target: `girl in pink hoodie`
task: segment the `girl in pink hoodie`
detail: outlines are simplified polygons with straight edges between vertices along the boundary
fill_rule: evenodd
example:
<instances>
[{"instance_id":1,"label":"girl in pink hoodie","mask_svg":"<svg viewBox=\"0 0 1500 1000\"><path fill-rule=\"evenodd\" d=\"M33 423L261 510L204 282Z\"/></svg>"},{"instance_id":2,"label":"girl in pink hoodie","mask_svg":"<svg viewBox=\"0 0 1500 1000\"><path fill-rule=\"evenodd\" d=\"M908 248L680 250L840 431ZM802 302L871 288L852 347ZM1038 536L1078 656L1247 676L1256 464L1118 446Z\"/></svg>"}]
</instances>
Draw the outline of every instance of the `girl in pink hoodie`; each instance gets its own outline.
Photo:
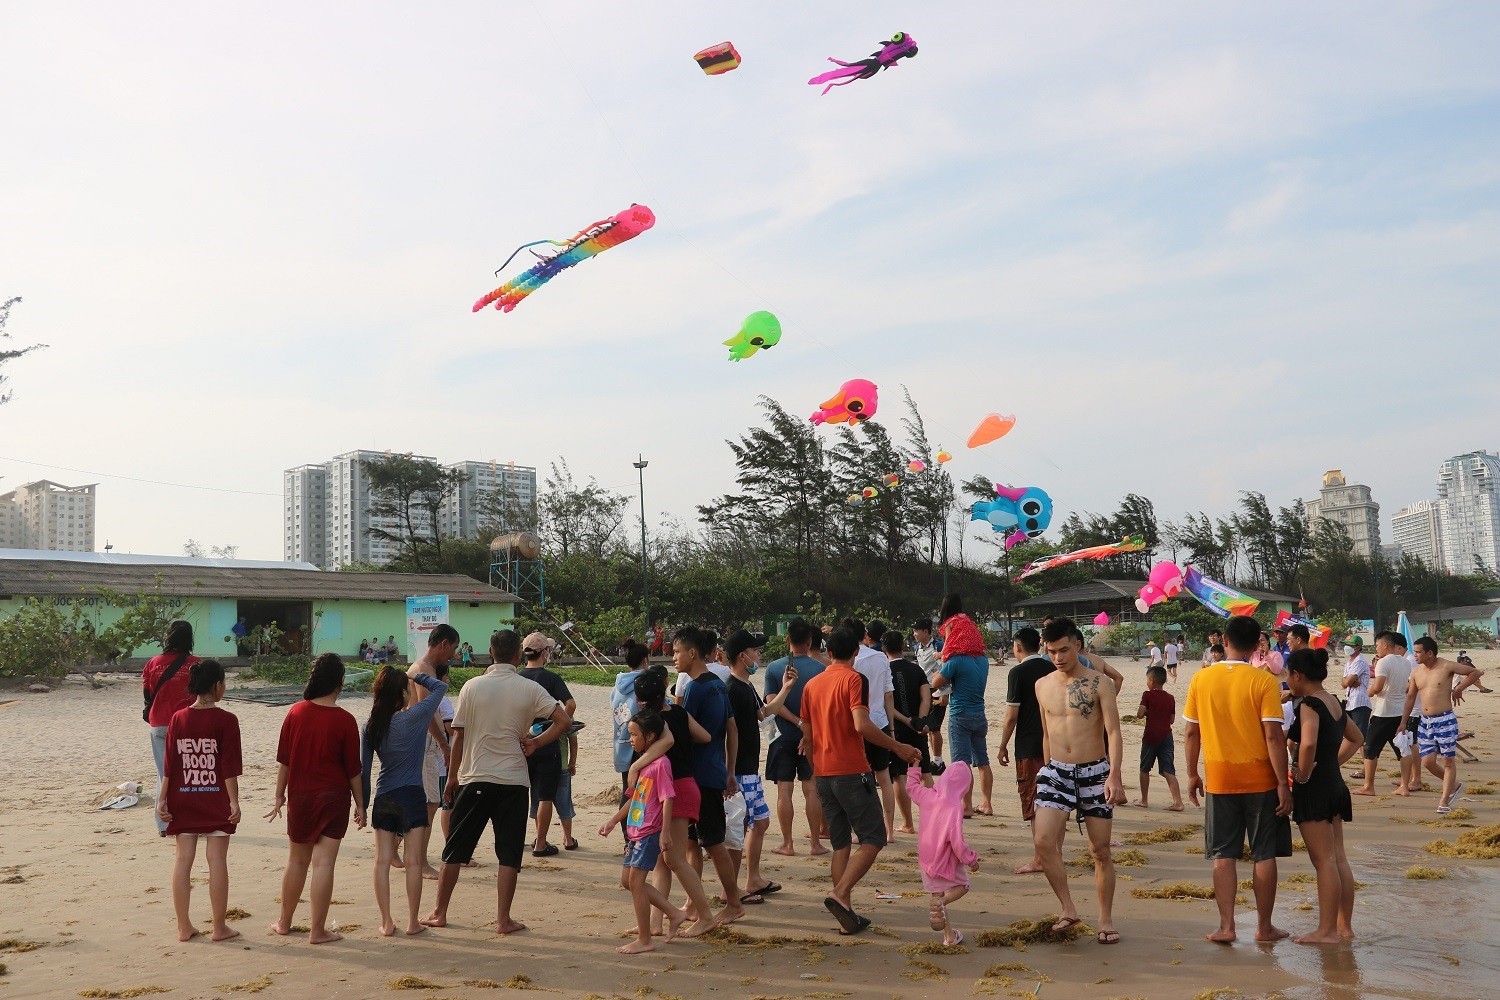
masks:
<instances>
[{"instance_id":1,"label":"girl in pink hoodie","mask_svg":"<svg viewBox=\"0 0 1500 1000\"><path fill-rule=\"evenodd\" d=\"M952 926L946 907L966 895L969 888L968 872L978 871L979 855L965 841L962 828L964 800L972 785L972 772L967 762L950 763L931 789L922 785L920 767L911 767L908 776L908 794L920 810L918 852L924 888L931 895L929 911L931 929L943 932L944 945L958 945L965 939L962 932Z\"/></svg>"}]
</instances>

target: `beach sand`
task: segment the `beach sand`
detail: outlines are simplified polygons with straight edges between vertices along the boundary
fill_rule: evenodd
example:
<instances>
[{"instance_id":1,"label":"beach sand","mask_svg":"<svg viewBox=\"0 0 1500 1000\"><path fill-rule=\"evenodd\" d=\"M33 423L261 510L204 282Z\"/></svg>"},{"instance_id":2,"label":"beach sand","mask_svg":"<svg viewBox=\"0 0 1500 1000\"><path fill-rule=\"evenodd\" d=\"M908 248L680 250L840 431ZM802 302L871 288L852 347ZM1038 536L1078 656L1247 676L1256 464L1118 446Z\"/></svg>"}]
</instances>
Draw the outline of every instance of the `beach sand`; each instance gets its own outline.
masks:
<instances>
[{"instance_id":1,"label":"beach sand","mask_svg":"<svg viewBox=\"0 0 1500 1000\"><path fill-rule=\"evenodd\" d=\"M0 997L78 997L159 987L172 997L227 997L259 990L264 997L495 997L525 986L561 997L901 998L995 996L1178 998L1226 987L1245 997L1483 997L1500 978L1494 919L1500 911L1500 862L1431 856L1421 845L1500 820L1500 694L1469 696L1460 714L1481 763L1460 765L1471 791L1486 781L1496 794L1464 797L1474 817L1434 829L1436 797L1355 799L1356 821L1346 828L1351 864L1361 882L1352 948L1252 944L1253 918L1240 908L1240 943L1226 948L1203 940L1217 918L1212 900L1140 899L1131 890L1211 882L1199 833L1177 842L1141 844L1145 865L1121 868L1115 915L1124 940L1103 948L1090 935L1070 944L1034 943L1023 949L977 946L978 932L1058 912L1043 877L1010 875L1031 853L1009 769L996 767L995 815L968 824L968 836L983 858L970 895L952 908L955 922L969 936L961 954L924 953L940 937L929 930L911 835L887 848L855 899L876 926L856 939L842 939L821 903L828 881L826 858L766 856L766 874L786 887L741 919L723 941L677 941L635 958L613 953L633 924L627 893L618 888L619 840L600 840L596 829L612 809L595 802L618 781L610 767L608 689L576 688L583 730L576 833L584 848L539 861L527 855L514 912L531 929L503 939L493 935L495 857L486 843L459 881L447 927L414 938L380 938L371 882L373 835L352 828L340 856L332 912L346 940L314 948L303 934L269 935L287 850L284 822L265 822L275 775L274 746L285 709L232 701L224 704L240 718L247 769L240 786L245 818L230 847L231 905L250 914L237 922L242 939L177 943L170 894L171 844L155 835L148 803L120 812L96 811L114 785L129 778L155 785L147 729L139 718L138 679L121 675L96 691L77 678L46 694L0 693ZM1314 927L1312 868L1302 853L1282 861L1276 922L1295 933ZM1167 813L1165 785L1152 781L1153 809L1118 808L1115 839L1201 821L1201 810ZM1115 660L1127 679L1121 711L1135 711L1145 664ZM1091 870L1074 867L1073 890L1086 920L1095 915ZM1125 725L1126 788L1134 799L1140 726ZM991 684L992 747L997 740L1006 668L995 668ZM1447 870L1444 881L1411 881L1403 875L1415 863ZM207 882L194 887L193 918L208 926ZM1500 688L1500 652L1477 656ZM341 703L363 721L369 698L353 695ZM405 976L430 984L409 994L391 986ZM399 872L391 889L398 920L405 907ZM1072 826L1065 855L1077 858L1084 843ZM1393 762L1386 756L1379 788L1388 792ZM1170 689L1182 704L1190 669ZM422 912L430 909L434 885L428 882Z\"/></svg>"}]
</instances>

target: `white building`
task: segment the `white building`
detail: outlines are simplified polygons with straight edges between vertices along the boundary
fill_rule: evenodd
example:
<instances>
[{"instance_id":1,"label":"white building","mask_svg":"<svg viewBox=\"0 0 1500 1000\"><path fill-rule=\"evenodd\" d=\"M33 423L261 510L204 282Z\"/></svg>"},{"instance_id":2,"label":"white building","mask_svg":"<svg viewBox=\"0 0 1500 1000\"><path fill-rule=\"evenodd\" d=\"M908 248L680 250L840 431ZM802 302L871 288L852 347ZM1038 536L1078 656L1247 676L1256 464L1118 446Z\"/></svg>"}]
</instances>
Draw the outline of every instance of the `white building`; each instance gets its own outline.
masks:
<instances>
[{"instance_id":1,"label":"white building","mask_svg":"<svg viewBox=\"0 0 1500 1000\"><path fill-rule=\"evenodd\" d=\"M1447 459L1439 469L1437 486L1440 520L1441 543L1444 567L1451 573L1465 574L1500 571L1500 455L1483 451L1475 451Z\"/></svg>"},{"instance_id":2,"label":"white building","mask_svg":"<svg viewBox=\"0 0 1500 1000\"><path fill-rule=\"evenodd\" d=\"M332 570L358 562L384 566L397 556L397 546L388 540L370 537L371 527L398 534L403 526L390 519L370 515L371 498L365 462L391 457L389 452L352 451L320 464L306 465L287 470L284 475L284 558L289 561L305 561ZM440 511L438 529L444 537L478 538L489 506L488 494L501 489L528 506L535 502L535 468L489 462L460 462L448 467L465 473L465 479ZM417 513L414 526L420 533L431 530L425 512ZM435 461L427 456L412 456L419 461Z\"/></svg>"},{"instance_id":3,"label":"white building","mask_svg":"<svg viewBox=\"0 0 1500 1000\"><path fill-rule=\"evenodd\" d=\"M60 551L92 552L95 545L96 484L71 488L45 479L19 487L0 496L0 547Z\"/></svg>"},{"instance_id":4,"label":"white building","mask_svg":"<svg viewBox=\"0 0 1500 1000\"><path fill-rule=\"evenodd\" d=\"M1373 501L1370 489L1366 486L1347 483L1340 470L1330 470L1323 475L1323 485L1318 499L1307 501L1305 505L1310 529L1316 533L1318 520L1326 520L1343 525L1359 556L1369 558L1380 549L1379 505Z\"/></svg>"},{"instance_id":5,"label":"white building","mask_svg":"<svg viewBox=\"0 0 1500 1000\"><path fill-rule=\"evenodd\" d=\"M1413 503L1395 512L1392 516L1393 535L1401 554L1414 556L1430 568L1440 571L1444 568L1439 502L1432 500L1421 500Z\"/></svg>"}]
</instances>

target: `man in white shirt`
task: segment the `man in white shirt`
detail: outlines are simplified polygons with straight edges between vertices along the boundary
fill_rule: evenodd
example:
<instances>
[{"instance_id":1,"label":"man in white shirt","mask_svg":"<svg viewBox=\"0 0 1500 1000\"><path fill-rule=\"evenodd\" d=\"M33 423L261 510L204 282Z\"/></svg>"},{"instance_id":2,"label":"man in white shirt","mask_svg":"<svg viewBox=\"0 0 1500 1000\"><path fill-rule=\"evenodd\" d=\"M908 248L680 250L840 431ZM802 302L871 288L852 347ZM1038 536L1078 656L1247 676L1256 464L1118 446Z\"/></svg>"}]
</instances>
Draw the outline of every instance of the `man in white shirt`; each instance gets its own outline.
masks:
<instances>
[{"instance_id":1,"label":"man in white shirt","mask_svg":"<svg viewBox=\"0 0 1500 1000\"><path fill-rule=\"evenodd\" d=\"M929 618L917 619L911 628L914 641L913 650L916 661L928 678L930 686L936 677L940 673L942 664L939 650L934 642L932 624ZM932 687L931 711L928 721L929 728L928 735L931 759L936 764L941 764L944 742L943 729L950 693L948 688Z\"/></svg>"},{"instance_id":2,"label":"man in white shirt","mask_svg":"<svg viewBox=\"0 0 1500 1000\"><path fill-rule=\"evenodd\" d=\"M1181 647L1178 640L1169 638L1164 648L1165 668L1168 673L1169 681L1175 681Z\"/></svg>"},{"instance_id":3,"label":"man in white shirt","mask_svg":"<svg viewBox=\"0 0 1500 1000\"><path fill-rule=\"evenodd\" d=\"M1375 647L1378 656L1368 690L1371 708L1363 756L1363 786L1351 790L1354 795L1374 796L1376 766L1384 746L1390 744L1398 759L1402 777L1394 794L1404 797L1421 788L1417 756L1409 742L1404 752L1396 741L1398 731L1403 720L1404 704L1412 667L1410 660L1405 655L1404 640L1398 633L1382 632L1375 636Z\"/></svg>"},{"instance_id":4,"label":"man in white shirt","mask_svg":"<svg viewBox=\"0 0 1500 1000\"><path fill-rule=\"evenodd\" d=\"M1153 667L1162 665L1163 659L1161 650L1153 640L1148 642L1147 649L1150 659L1148 667Z\"/></svg>"},{"instance_id":5,"label":"man in white shirt","mask_svg":"<svg viewBox=\"0 0 1500 1000\"><path fill-rule=\"evenodd\" d=\"M1372 675L1371 667L1362 650L1362 639L1356 635L1346 638L1343 649L1346 660L1343 670L1342 684L1347 712L1362 734L1367 736L1372 707L1369 691Z\"/></svg>"},{"instance_id":6,"label":"man in white shirt","mask_svg":"<svg viewBox=\"0 0 1500 1000\"><path fill-rule=\"evenodd\" d=\"M868 681L869 720L879 729L891 736L890 714L894 709L894 686L889 659L880 646L880 641L888 627L883 622L873 621L867 624L849 617L844 623L845 627L861 638L853 668ZM879 787L886 827L887 841L894 840L895 795L890 772L894 758L889 750L866 741L866 754Z\"/></svg>"}]
</instances>

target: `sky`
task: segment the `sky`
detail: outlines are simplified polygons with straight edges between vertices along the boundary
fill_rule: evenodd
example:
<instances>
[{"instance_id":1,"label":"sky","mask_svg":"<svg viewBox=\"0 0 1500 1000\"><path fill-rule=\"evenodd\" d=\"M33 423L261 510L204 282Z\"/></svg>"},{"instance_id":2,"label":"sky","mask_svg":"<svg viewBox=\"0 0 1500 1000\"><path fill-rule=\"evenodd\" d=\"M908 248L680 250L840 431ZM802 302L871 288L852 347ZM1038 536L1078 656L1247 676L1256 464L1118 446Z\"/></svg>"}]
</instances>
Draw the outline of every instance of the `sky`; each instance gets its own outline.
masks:
<instances>
[{"instance_id":1,"label":"sky","mask_svg":"<svg viewBox=\"0 0 1500 1000\"><path fill-rule=\"evenodd\" d=\"M1488 4L1082 4L826 2L484 3L266 3L253 9L182 3L47 3L7 4L0 26L0 298L25 297L10 315L12 343L50 346L4 368L15 398L0 409L0 492L38 478L99 483L98 546L176 555L188 537L253 558L281 558L281 471L361 447L539 467L565 457L575 474L634 495L636 454L645 455L647 519L682 518L735 486L730 440L758 422L761 393L808 414L849 377L881 387L880 419L898 427L903 385L919 403L933 441L955 452L950 471L1047 489L1058 511L1111 511L1127 491L1151 496L1161 518L1227 513L1242 489L1262 490L1275 506L1314 495L1327 468L1371 487L1384 515L1433 493L1438 464L1457 452L1500 449L1494 342L1500 306L1500 9ZM655 210L656 228L559 276L508 314L469 311L518 243L565 237L636 202ZM899 29L915 37L917 57L823 97L804 81L842 59L861 59ZM721 343L756 309L775 311L786 330L779 347L732 365ZM743 56L739 70L709 78L691 55L728 38ZM976 452L962 443L987 412L1016 415L1012 434Z\"/></svg>"}]
</instances>

